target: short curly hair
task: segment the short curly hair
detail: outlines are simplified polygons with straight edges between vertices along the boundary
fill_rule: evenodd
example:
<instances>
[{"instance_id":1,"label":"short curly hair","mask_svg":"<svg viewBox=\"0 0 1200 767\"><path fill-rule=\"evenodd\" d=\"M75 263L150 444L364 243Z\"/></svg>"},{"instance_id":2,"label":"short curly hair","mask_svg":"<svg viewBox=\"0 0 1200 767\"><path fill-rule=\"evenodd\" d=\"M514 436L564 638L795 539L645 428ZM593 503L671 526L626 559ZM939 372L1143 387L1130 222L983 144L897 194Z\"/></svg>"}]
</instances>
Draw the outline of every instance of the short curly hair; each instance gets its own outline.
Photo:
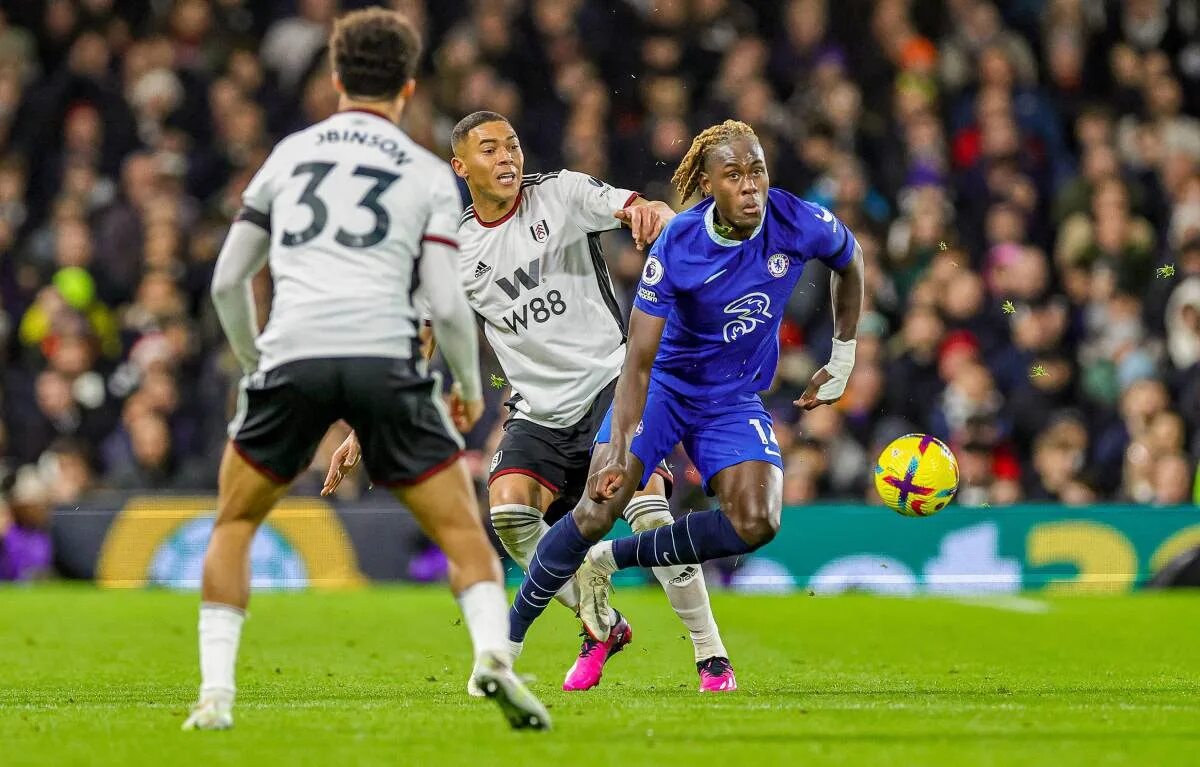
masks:
<instances>
[{"instance_id":1,"label":"short curly hair","mask_svg":"<svg viewBox=\"0 0 1200 767\"><path fill-rule=\"evenodd\" d=\"M330 46L330 60L349 97L363 100L386 100L394 98L414 76L421 53L421 41L415 29L403 15L379 7L351 12L340 18L335 24Z\"/></svg>"}]
</instances>

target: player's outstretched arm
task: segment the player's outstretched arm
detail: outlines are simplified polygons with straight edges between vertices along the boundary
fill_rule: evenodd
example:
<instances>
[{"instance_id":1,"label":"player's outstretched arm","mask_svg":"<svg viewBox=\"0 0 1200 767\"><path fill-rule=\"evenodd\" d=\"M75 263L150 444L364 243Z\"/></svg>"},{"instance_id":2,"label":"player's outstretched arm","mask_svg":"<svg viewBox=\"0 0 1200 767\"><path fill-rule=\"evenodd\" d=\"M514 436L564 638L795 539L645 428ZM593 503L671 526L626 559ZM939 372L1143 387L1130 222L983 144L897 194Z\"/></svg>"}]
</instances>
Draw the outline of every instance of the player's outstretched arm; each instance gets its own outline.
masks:
<instances>
[{"instance_id":1,"label":"player's outstretched arm","mask_svg":"<svg viewBox=\"0 0 1200 767\"><path fill-rule=\"evenodd\" d=\"M257 224L240 220L234 222L218 256L211 285L211 295L221 324L233 351L243 370L248 374L257 369L259 355L255 342L258 332L255 303L251 286L252 277L266 264L270 240L270 234Z\"/></svg>"},{"instance_id":2,"label":"player's outstretched arm","mask_svg":"<svg viewBox=\"0 0 1200 767\"><path fill-rule=\"evenodd\" d=\"M814 374L805 392L794 404L807 410L837 401L844 393L854 362L857 330L861 315L865 288L865 269L863 251L856 241L853 255L846 266L830 275L835 329L832 354L829 362Z\"/></svg>"},{"instance_id":3,"label":"player's outstretched arm","mask_svg":"<svg viewBox=\"0 0 1200 767\"><path fill-rule=\"evenodd\" d=\"M464 433L472 428L482 414L484 406L478 359L478 338L473 313L466 300L455 265L458 255L454 247L440 242L427 240L422 245L423 251L420 267L421 283L425 289L432 321L434 337L455 379L455 386L452 396L452 416L458 429Z\"/></svg>"},{"instance_id":4,"label":"player's outstretched arm","mask_svg":"<svg viewBox=\"0 0 1200 767\"><path fill-rule=\"evenodd\" d=\"M647 313L635 307L631 313L626 355L614 397L611 442L598 444L592 464L602 468L588 478L588 493L593 501L602 502L611 499L628 479L629 447L645 407L651 370L667 320Z\"/></svg>"},{"instance_id":5,"label":"player's outstretched arm","mask_svg":"<svg viewBox=\"0 0 1200 767\"><path fill-rule=\"evenodd\" d=\"M638 196L628 206L615 212L613 216L630 228L635 244L636 249L640 251L653 244L676 213L668 204L662 201L654 201Z\"/></svg>"}]
</instances>

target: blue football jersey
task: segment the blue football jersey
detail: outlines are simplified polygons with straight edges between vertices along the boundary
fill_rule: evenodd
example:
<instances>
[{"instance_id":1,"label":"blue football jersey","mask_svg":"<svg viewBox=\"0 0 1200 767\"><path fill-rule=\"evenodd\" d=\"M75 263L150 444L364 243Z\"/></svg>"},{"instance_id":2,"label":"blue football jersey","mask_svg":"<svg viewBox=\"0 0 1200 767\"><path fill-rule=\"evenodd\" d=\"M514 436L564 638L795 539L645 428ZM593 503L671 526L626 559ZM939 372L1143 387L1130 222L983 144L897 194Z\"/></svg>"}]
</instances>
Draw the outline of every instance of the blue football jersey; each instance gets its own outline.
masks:
<instances>
[{"instance_id":1,"label":"blue football jersey","mask_svg":"<svg viewBox=\"0 0 1200 767\"><path fill-rule=\"evenodd\" d=\"M770 188L762 224L747 241L722 238L714 229L714 201L710 197L675 217L655 243L645 265L634 303L639 310L667 320L652 376L678 394L714 402L738 393L756 393L769 387L777 367L779 351L778 335L786 304L808 261L816 258L833 269L842 269L851 261L855 247L854 235L829 211L781 189Z\"/></svg>"}]
</instances>

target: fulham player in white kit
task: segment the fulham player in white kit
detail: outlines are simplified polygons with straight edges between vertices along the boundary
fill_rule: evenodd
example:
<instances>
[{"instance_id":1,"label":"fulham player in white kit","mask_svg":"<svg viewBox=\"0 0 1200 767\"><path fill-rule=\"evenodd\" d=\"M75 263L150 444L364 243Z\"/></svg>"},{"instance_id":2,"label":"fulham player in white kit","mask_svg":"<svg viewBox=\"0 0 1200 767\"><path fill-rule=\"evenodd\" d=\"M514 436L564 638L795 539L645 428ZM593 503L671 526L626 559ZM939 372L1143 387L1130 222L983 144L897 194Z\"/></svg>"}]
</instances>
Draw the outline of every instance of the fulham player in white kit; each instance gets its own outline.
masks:
<instances>
[{"instance_id":1,"label":"fulham player in white kit","mask_svg":"<svg viewBox=\"0 0 1200 767\"><path fill-rule=\"evenodd\" d=\"M492 525L507 552L525 571L555 512L573 509L585 487L593 439L608 408L625 355L625 327L599 243L599 234L628 223L639 248L651 244L674 214L670 207L571 170L523 176L524 159L519 140L508 120L495 112L476 112L462 119L452 132L453 170L467 182L472 201L458 225L460 275L468 302L483 321L484 331L513 390L505 433L490 465L489 496ZM659 567L653 571L692 638L701 691L735 690L736 680L714 619L701 570L697 566ZM564 682L563 690L587 690L599 684L605 661L632 641L630 624L615 610L607 637L584 636L582 647ZM627 507L623 516L638 533L673 523L667 499L671 474L662 464L657 473ZM358 461L353 434L335 454L326 491L335 487L346 470ZM577 614L580 587L573 580L554 596ZM467 688L478 695L475 674Z\"/></svg>"},{"instance_id":2,"label":"fulham player in white kit","mask_svg":"<svg viewBox=\"0 0 1200 767\"><path fill-rule=\"evenodd\" d=\"M255 531L298 474L309 466L319 442L332 424L344 418L361 438L363 462L374 483L392 488L451 561L451 582L472 640L481 690L498 702L513 728L549 728L547 712L511 671L506 600L499 561L478 518L473 488L461 456L461 432L473 427L483 409L475 325L457 274L457 228L461 206L451 169L404 134L396 124L415 86L413 75L420 54L418 37L406 20L396 13L375 9L348 14L336 23L330 47L334 84L341 95L338 114L280 141L245 191L243 207L220 253L211 289L223 328L246 374L220 472L218 516L205 558L199 626L201 681L200 697L184 729L225 729L231 726L236 655L249 594L249 549ZM418 350L418 315L411 298L420 285L428 296L434 334L455 377L454 425L441 400L440 381L429 376ZM268 324L259 335L249 280L268 263L275 290Z\"/></svg>"}]
</instances>

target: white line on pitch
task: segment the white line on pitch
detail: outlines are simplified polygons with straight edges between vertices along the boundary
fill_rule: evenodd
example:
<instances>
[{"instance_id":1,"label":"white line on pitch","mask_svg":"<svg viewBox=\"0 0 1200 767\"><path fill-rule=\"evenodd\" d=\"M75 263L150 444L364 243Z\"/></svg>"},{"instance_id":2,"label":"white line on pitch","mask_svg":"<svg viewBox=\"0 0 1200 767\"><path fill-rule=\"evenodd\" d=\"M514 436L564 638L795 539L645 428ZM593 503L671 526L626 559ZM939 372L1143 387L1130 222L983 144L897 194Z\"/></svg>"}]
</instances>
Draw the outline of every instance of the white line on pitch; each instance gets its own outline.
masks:
<instances>
[{"instance_id":1,"label":"white line on pitch","mask_svg":"<svg viewBox=\"0 0 1200 767\"><path fill-rule=\"evenodd\" d=\"M1050 612L1052 606L1045 601L1024 597L1007 595L1003 596L960 597L952 600L960 604L1028 614L1044 614Z\"/></svg>"}]
</instances>

